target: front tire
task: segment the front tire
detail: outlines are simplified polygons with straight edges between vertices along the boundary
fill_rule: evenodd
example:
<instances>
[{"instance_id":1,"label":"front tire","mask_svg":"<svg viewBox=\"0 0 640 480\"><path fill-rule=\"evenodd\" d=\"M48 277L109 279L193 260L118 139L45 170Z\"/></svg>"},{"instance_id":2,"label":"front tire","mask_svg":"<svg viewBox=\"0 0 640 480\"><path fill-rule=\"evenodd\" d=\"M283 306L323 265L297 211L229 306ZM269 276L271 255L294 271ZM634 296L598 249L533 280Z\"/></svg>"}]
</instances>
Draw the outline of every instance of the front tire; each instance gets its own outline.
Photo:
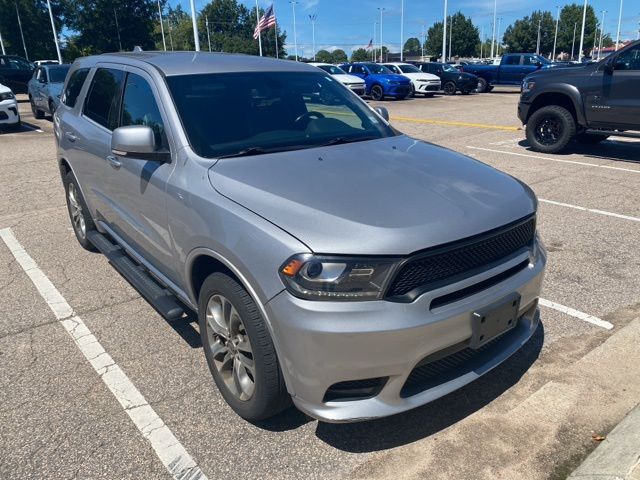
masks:
<instances>
[{"instance_id":1,"label":"front tire","mask_svg":"<svg viewBox=\"0 0 640 480\"><path fill-rule=\"evenodd\" d=\"M43 112L37 108L31 96L29 96L30 103L31 109L35 119L43 119L44 117L44 112Z\"/></svg>"},{"instance_id":2,"label":"front tire","mask_svg":"<svg viewBox=\"0 0 640 480\"><path fill-rule=\"evenodd\" d=\"M483 78L479 78L478 81L477 88L477 92L480 93L484 93L488 91L489 86L487 81Z\"/></svg>"},{"instance_id":3,"label":"front tire","mask_svg":"<svg viewBox=\"0 0 640 480\"><path fill-rule=\"evenodd\" d=\"M545 153L557 153L565 149L569 143L573 140L576 134L576 123L571 113L566 109L560 106L553 105L541 108L533 113L527 122L526 137L534 151Z\"/></svg>"},{"instance_id":4,"label":"front tire","mask_svg":"<svg viewBox=\"0 0 640 480\"><path fill-rule=\"evenodd\" d=\"M447 95L455 95L457 90L456 85L455 83L450 81L451 82L446 82L443 87L444 94Z\"/></svg>"},{"instance_id":5,"label":"front tire","mask_svg":"<svg viewBox=\"0 0 640 480\"><path fill-rule=\"evenodd\" d=\"M77 239L81 246L85 249L94 252L98 250L95 247L87 238L87 233L96 229L95 225L91 216L76 179L72 172L68 172L65 176L63 181L65 188L68 211L73 229Z\"/></svg>"},{"instance_id":6,"label":"front tire","mask_svg":"<svg viewBox=\"0 0 640 480\"><path fill-rule=\"evenodd\" d=\"M217 272L206 278L200 291L198 314L201 338L207 362L215 382L224 399L237 414L248 421L259 421L273 416L290 406L290 400L279 365L275 349L264 319L252 298L236 280L223 273Z\"/></svg>"},{"instance_id":7,"label":"front tire","mask_svg":"<svg viewBox=\"0 0 640 480\"><path fill-rule=\"evenodd\" d=\"M371 95L373 99L377 101L381 101L384 97L384 92L381 86L379 85L374 85L371 89Z\"/></svg>"}]
</instances>

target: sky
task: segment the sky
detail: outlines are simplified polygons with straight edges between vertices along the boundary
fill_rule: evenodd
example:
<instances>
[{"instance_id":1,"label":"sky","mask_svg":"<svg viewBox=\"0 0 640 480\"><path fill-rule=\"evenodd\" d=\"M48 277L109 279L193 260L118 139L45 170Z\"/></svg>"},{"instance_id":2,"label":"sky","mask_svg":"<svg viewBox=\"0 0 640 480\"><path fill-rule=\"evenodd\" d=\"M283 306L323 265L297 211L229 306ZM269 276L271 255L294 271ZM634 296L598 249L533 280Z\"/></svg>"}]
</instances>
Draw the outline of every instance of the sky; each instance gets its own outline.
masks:
<instances>
[{"instance_id":1,"label":"sky","mask_svg":"<svg viewBox=\"0 0 640 480\"><path fill-rule=\"evenodd\" d=\"M392 52L400 50L401 0L297 0L295 7L298 50L299 55L309 57L313 54L312 24L309 15L317 15L315 30L316 51L322 48L330 50L340 48L350 54L353 49L366 46L374 36L374 22L380 22L379 7L384 7L382 37L384 43ZM443 20L444 0L404 0L404 38L419 37L424 23L427 28L435 22ZM501 32L513 21L531 13L534 8L556 12L556 6L562 6L575 2L559 0L537 0L533 8L533 3L525 0L497 0L497 17L502 17ZM459 11L470 17L487 38L491 38L491 25L493 13L493 0L448 0L448 12L453 13ZM636 39L640 18L640 2L636 0L623 0L621 39ZM287 0L274 0L274 6L279 27L287 32L287 50L289 54L294 54L294 34L292 4ZM600 17L605 9L605 33L609 33L615 42L620 4L620 0L588 0ZM190 11L189 0L169 0L172 5L181 3L186 12ZM209 0L195 0L196 9L202 8ZM260 7L267 8L273 0L258 0ZM249 8L255 8L255 0L241 1ZM379 23L376 29L376 44L379 44ZM583 0L573 0L578 4Z\"/></svg>"}]
</instances>

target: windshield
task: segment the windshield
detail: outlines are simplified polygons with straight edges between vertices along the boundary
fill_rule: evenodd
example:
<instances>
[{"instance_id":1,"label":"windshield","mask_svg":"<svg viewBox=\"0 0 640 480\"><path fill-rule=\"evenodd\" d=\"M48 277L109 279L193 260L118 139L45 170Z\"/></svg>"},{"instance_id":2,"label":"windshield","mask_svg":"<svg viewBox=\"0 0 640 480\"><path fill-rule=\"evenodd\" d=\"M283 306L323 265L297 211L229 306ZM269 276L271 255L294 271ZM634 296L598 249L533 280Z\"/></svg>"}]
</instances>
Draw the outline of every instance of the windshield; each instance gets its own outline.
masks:
<instances>
[{"instance_id":1,"label":"windshield","mask_svg":"<svg viewBox=\"0 0 640 480\"><path fill-rule=\"evenodd\" d=\"M334 79L321 73L301 72L243 72L239 73L186 75L168 77L167 82L192 148L200 156L211 158L247 154L267 153L316 147L330 143L343 143L394 136L395 132L358 98Z\"/></svg>"},{"instance_id":2,"label":"windshield","mask_svg":"<svg viewBox=\"0 0 640 480\"><path fill-rule=\"evenodd\" d=\"M404 73L421 73L419 69L413 65L399 65L400 70Z\"/></svg>"},{"instance_id":3,"label":"windshield","mask_svg":"<svg viewBox=\"0 0 640 480\"><path fill-rule=\"evenodd\" d=\"M393 72L386 67L382 65L371 63L366 64L366 66L372 75L373 74L392 74Z\"/></svg>"},{"instance_id":4,"label":"windshield","mask_svg":"<svg viewBox=\"0 0 640 480\"><path fill-rule=\"evenodd\" d=\"M336 66L330 65L319 65L318 67L323 70L330 74L335 75L346 74L346 72L340 68Z\"/></svg>"},{"instance_id":5,"label":"windshield","mask_svg":"<svg viewBox=\"0 0 640 480\"><path fill-rule=\"evenodd\" d=\"M69 70L70 65L51 67L48 70L50 83L63 83Z\"/></svg>"}]
</instances>

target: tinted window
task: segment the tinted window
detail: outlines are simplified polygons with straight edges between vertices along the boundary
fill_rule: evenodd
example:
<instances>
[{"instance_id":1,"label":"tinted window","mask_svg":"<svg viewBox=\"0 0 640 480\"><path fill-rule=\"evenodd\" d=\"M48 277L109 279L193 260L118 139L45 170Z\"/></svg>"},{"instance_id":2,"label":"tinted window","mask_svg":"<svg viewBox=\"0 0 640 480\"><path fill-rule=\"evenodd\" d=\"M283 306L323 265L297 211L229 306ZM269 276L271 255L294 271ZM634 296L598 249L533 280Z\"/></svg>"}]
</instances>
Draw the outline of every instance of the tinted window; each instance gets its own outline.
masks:
<instances>
[{"instance_id":1,"label":"tinted window","mask_svg":"<svg viewBox=\"0 0 640 480\"><path fill-rule=\"evenodd\" d=\"M46 82L47 80L47 75L45 69L39 68L38 68L36 72L36 79L40 81Z\"/></svg>"},{"instance_id":2,"label":"tinted window","mask_svg":"<svg viewBox=\"0 0 640 480\"><path fill-rule=\"evenodd\" d=\"M388 74L392 73L389 69L382 65L372 63L368 63L367 65L366 63L366 68L373 74Z\"/></svg>"},{"instance_id":3,"label":"tinted window","mask_svg":"<svg viewBox=\"0 0 640 480\"><path fill-rule=\"evenodd\" d=\"M16 69L26 70L30 70L31 68L31 64L25 60L15 57L8 57L8 60L9 68Z\"/></svg>"},{"instance_id":4,"label":"tinted window","mask_svg":"<svg viewBox=\"0 0 640 480\"><path fill-rule=\"evenodd\" d=\"M395 133L354 95L333 78L320 73L300 72L291 73L279 72L247 72L237 73L168 76L167 82L193 149L201 156L214 157L237 154L243 150L256 148L266 152L303 149L320 146L337 138L342 142L358 141L391 136Z\"/></svg>"},{"instance_id":5,"label":"tinted window","mask_svg":"<svg viewBox=\"0 0 640 480\"><path fill-rule=\"evenodd\" d=\"M138 75L129 73L127 77L123 96L122 109L121 126L136 125L145 125L152 128L155 135L156 145L166 147L165 133L162 118L152 90L148 82Z\"/></svg>"},{"instance_id":6,"label":"tinted window","mask_svg":"<svg viewBox=\"0 0 640 480\"><path fill-rule=\"evenodd\" d=\"M504 65L519 65L520 63L520 56L518 55L510 55L505 57Z\"/></svg>"},{"instance_id":7,"label":"tinted window","mask_svg":"<svg viewBox=\"0 0 640 480\"><path fill-rule=\"evenodd\" d=\"M362 66L358 65L352 65L350 71L350 72L355 73L364 74L364 69Z\"/></svg>"},{"instance_id":8,"label":"tinted window","mask_svg":"<svg viewBox=\"0 0 640 480\"><path fill-rule=\"evenodd\" d=\"M640 45L639 45L620 54L615 60L615 70L640 70Z\"/></svg>"},{"instance_id":9,"label":"tinted window","mask_svg":"<svg viewBox=\"0 0 640 480\"><path fill-rule=\"evenodd\" d=\"M62 103L72 108L75 106L78 95L79 95L85 80L89 72L89 68L82 68L74 71L66 85L61 98Z\"/></svg>"},{"instance_id":10,"label":"tinted window","mask_svg":"<svg viewBox=\"0 0 640 480\"><path fill-rule=\"evenodd\" d=\"M63 83L70 68L69 64L62 66L48 67L49 79L50 83Z\"/></svg>"},{"instance_id":11,"label":"tinted window","mask_svg":"<svg viewBox=\"0 0 640 480\"><path fill-rule=\"evenodd\" d=\"M406 65L400 65L399 67L402 73L418 73L420 72L418 68L413 65L408 65L410 64Z\"/></svg>"},{"instance_id":12,"label":"tinted window","mask_svg":"<svg viewBox=\"0 0 640 480\"><path fill-rule=\"evenodd\" d=\"M84 114L89 118L112 131L115 127L117 122L117 114L124 73L119 70L101 68L96 71L84 108Z\"/></svg>"},{"instance_id":13,"label":"tinted window","mask_svg":"<svg viewBox=\"0 0 640 480\"><path fill-rule=\"evenodd\" d=\"M336 66L330 65L319 65L318 67L323 70L330 74L337 75L341 74L345 74L346 72L340 68Z\"/></svg>"}]
</instances>

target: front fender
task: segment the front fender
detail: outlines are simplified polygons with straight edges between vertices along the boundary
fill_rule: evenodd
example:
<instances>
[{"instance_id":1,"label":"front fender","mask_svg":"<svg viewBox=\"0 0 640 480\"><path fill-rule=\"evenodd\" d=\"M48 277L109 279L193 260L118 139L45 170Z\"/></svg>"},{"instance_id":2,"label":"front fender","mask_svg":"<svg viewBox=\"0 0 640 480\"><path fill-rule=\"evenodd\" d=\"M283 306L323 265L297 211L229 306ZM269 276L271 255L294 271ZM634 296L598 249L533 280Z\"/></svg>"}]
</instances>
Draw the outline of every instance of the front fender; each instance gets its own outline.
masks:
<instances>
[{"instance_id":1,"label":"front fender","mask_svg":"<svg viewBox=\"0 0 640 480\"><path fill-rule=\"evenodd\" d=\"M578 88L574 85L565 83L555 82L544 86L543 89L537 92L534 90L531 97L523 97L522 100L527 103L533 104L541 100L544 95L557 94L563 95L569 98L573 105L576 113L576 118L579 125L586 125L586 117L582 97ZM535 78L530 79L535 82Z\"/></svg>"}]
</instances>

